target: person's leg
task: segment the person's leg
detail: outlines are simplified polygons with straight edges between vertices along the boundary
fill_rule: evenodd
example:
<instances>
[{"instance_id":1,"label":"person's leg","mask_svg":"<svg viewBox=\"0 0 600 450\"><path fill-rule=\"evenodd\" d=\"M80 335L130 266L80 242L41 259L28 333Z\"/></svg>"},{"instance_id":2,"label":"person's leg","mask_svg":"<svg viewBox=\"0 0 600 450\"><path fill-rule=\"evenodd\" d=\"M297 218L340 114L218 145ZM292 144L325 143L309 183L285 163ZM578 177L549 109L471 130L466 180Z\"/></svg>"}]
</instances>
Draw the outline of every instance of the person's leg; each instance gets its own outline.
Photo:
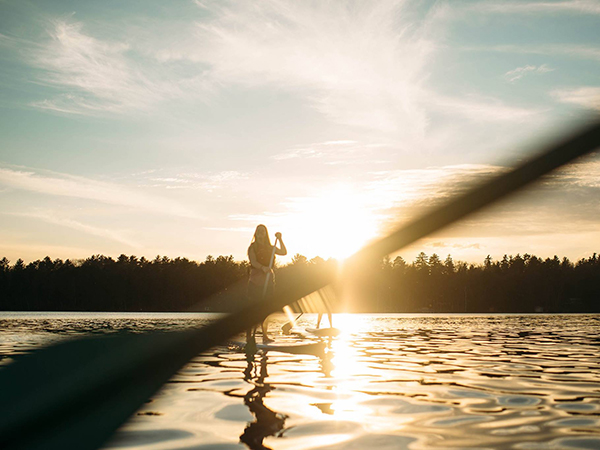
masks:
<instances>
[{"instance_id":1,"label":"person's leg","mask_svg":"<svg viewBox=\"0 0 600 450\"><path fill-rule=\"evenodd\" d=\"M267 316L261 325L263 336L263 343L273 342L268 333L269 323L269 317ZM263 301L269 302L273 302L273 292L274 286L272 282L268 286Z\"/></svg>"},{"instance_id":2,"label":"person's leg","mask_svg":"<svg viewBox=\"0 0 600 450\"><path fill-rule=\"evenodd\" d=\"M263 342L270 342L273 340L269 337L268 333L268 329L269 321L268 317L262 322L261 326L263 337Z\"/></svg>"},{"instance_id":3,"label":"person's leg","mask_svg":"<svg viewBox=\"0 0 600 450\"><path fill-rule=\"evenodd\" d=\"M244 348L247 355L252 355L257 352L255 336L254 332L254 328L251 329L248 329L246 335L246 343L245 348Z\"/></svg>"},{"instance_id":4,"label":"person's leg","mask_svg":"<svg viewBox=\"0 0 600 450\"><path fill-rule=\"evenodd\" d=\"M248 299L249 303L254 304L258 302L261 297L262 293L257 285L251 282L248 283L247 291ZM252 342L255 346L255 338L257 326L253 326L247 330L246 335L246 343Z\"/></svg>"}]
</instances>

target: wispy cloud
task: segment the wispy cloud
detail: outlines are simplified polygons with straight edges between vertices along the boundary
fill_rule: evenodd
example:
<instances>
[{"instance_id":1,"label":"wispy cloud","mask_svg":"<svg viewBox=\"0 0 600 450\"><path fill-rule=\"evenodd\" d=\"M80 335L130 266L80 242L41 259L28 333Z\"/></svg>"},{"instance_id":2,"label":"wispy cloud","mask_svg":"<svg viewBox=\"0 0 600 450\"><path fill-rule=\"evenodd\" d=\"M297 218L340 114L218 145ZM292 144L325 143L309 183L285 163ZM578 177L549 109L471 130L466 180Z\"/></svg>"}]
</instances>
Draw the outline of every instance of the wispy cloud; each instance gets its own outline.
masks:
<instances>
[{"instance_id":1,"label":"wispy cloud","mask_svg":"<svg viewBox=\"0 0 600 450\"><path fill-rule=\"evenodd\" d=\"M600 14L600 1L594 0L572 0L570 1L543 1L539 2L523 1L489 1L477 3L470 6L469 9L474 11L485 12L500 14L528 13L564 13L587 14Z\"/></svg>"},{"instance_id":2,"label":"wispy cloud","mask_svg":"<svg viewBox=\"0 0 600 450\"><path fill-rule=\"evenodd\" d=\"M437 249L441 248L462 249L469 249L467 248L480 249L481 247L482 246L478 243L466 244L459 243L443 242L437 241L429 244L429 246Z\"/></svg>"},{"instance_id":3,"label":"wispy cloud","mask_svg":"<svg viewBox=\"0 0 600 450\"><path fill-rule=\"evenodd\" d=\"M124 26L120 37L102 38L102 25L95 24L93 36L83 23L72 18L49 21L48 40L26 48L30 63L37 68L38 81L60 91L54 96L31 103L36 108L63 113L91 115L153 112L169 101L191 99L211 102L217 93L231 87L283 89L294 94L335 123L382 133L404 143L406 148L422 148L431 136L426 130L433 114L458 114L469 120L515 120L539 112L504 104L496 99L469 98L462 94L441 96L427 84L436 53L440 50L451 11L449 5L439 4L424 11L404 0L386 0L378 2L300 2L289 0L274 0L267 2L237 2L204 0L196 3L202 11L192 28L193 19L176 29L167 21L156 25L173 31L158 39L148 23ZM312 150L307 149L303 155L310 156Z\"/></svg>"},{"instance_id":4,"label":"wispy cloud","mask_svg":"<svg viewBox=\"0 0 600 450\"><path fill-rule=\"evenodd\" d=\"M561 102L576 105L588 109L600 111L600 87L579 87L577 88L553 90L552 95Z\"/></svg>"},{"instance_id":5,"label":"wispy cloud","mask_svg":"<svg viewBox=\"0 0 600 450\"><path fill-rule=\"evenodd\" d=\"M42 80L52 85L73 89L73 93L66 94L55 99L34 103L34 105L46 109L53 109L63 112L91 112L100 110L117 111L124 109L135 109L147 107L161 97L161 91L153 88L152 83L130 65L126 55L129 46L123 43L113 43L99 40L85 34L81 23L58 20L51 22L49 31L50 40L41 46L40 50L33 53L33 63L44 71L41 76Z\"/></svg>"},{"instance_id":6,"label":"wispy cloud","mask_svg":"<svg viewBox=\"0 0 600 450\"><path fill-rule=\"evenodd\" d=\"M403 1L365 2L303 2L276 0L268 2L252 2L210 3L216 16L208 23L198 24L198 37L203 44L200 57L212 66L215 78L248 86L269 85L304 91L315 108L335 122L390 132L402 132L408 135L422 133L425 125L424 113L418 101L425 73L425 67L435 48L435 44L427 36L427 19L420 24L402 19L411 15Z\"/></svg>"},{"instance_id":7,"label":"wispy cloud","mask_svg":"<svg viewBox=\"0 0 600 450\"><path fill-rule=\"evenodd\" d=\"M501 166L465 164L459 165L406 170L389 170L372 173L372 180L365 185L366 190L376 193L381 202L381 207L397 211L398 205L401 205L403 211L411 211L424 207L429 207L438 203L443 199L455 194L458 188L463 189L482 178L504 170ZM397 215L394 211L393 216Z\"/></svg>"},{"instance_id":8,"label":"wispy cloud","mask_svg":"<svg viewBox=\"0 0 600 450\"><path fill-rule=\"evenodd\" d=\"M247 235L251 235L254 230L254 228L250 226L251 227L204 227L204 229L214 231L222 231L239 232L244 233ZM242 219L232 219L235 220L244 220Z\"/></svg>"},{"instance_id":9,"label":"wispy cloud","mask_svg":"<svg viewBox=\"0 0 600 450\"><path fill-rule=\"evenodd\" d=\"M199 173L181 172L169 173L164 170L154 170L152 171L133 175L140 187L162 187L168 189L185 189L202 190L207 192L211 192L220 189L231 188L249 179L250 174L233 170L214 172Z\"/></svg>"},{"instance_id":10,"label":"wispy cloud","mask_svg":"<svg viewBox=\"0 0 600 450\"><path fill-rule=\"evenodd\" d=\"M529 194L518 196L509 202L505 202L497 206L493 215L481 215L471 219L462 225L470 228L470 234L493 230L492 233L538 234L550 230L566 232L576 224L581 230L595 227L600 217L599 200L600 196L600 161L585 161L564 168L550 176L545 177L541 182L528 189ZM467 189L489 177L507 170L506 167L490 165L467 165L435 167L413 170L394 170L375 173L375 179L364 188L376 191L387 221L386 229L396 229L397 224L415 217L447 199L463 192ZM557 210L561 215L561 220L556 219Z\"/></svg>"},{"instance_id":11,"label":"wispy cloud","mask_svg":"<svg viewBox=\"0 0 600 450\"><path fill-rule=\"evenodd\" d=\"M158 64L140 63L129 43L99 39L85 33L83 23L63 19L48 21L48 39L35 45L25 45L25 51L31 64L38 69L38 82L66 91L51 98L33 102L32 106L42 109L65 113L80 114L123 113L133 111L148 111L160 103L173 98L183 98L191 95L200 97L209 95L211 85L201 76L183 78L174 74L165 73L165 68Z\"/></svg>"},{"instance_id":12,"label":"wispy cloud","mask_svg":"<svg viewBox=\"0 0 600 450\"><path fill-rule=\"evenodd\" d=\"M9 46L14 45L14 39L2 33L0 33L0 46Z\"/></svg>"},{"instance_id":13,"label":"wispy cloud","mask_svg":"<svg viewBox=\"0 0 600 450\"><path fill-rule=\"evenodd\" d=\"M555 175L555 179L562 180L574 186L594 188L600 189L600 161L596 160L592 160L583 163L573 164L562 169L559 173L559 175Z\"/></svg>"},{"instance_id":14,"label":"wispy cloud","mask_svg":"<svg viewBox=\"0 0 600 450\"><path fill-rule=\"evenodd\" d=\"M51 213L39 212L33 212L31 213L10 213L10 215L20 217L41 220L48 223L65 227L95 236L111 240L128 246L137 249L141 249L142 248L139 243L127 236L126 233L114 230L102 228L86 224L69 218L61 217Z\"/></svg>"},{"instance_id":15,"label":"wispy cloud","mask_svg":"<svg viewBox=\"0 0 600 450\"><path fill-rule=\"evenodd\" d=\"M288 149L272 156L272 159L279 161L284 161L296 159L317 159L322 160L324 164L347 164L364 163L370 152L373 147L372 145L365 145L353 140L337 140L335 141L328 141L320 143L314 143L307 145L301 145L291 149Z\"/></svg>"},{"instance_id":16,"label":"wispy cloud","mask_svg":"<svg viewBox=\"0 0 600 450\"><path fill-rule=\"evenodd\" d=\"M527 44L521 45L503 45L481 46L471 46L462 48L463 51L500 52L504 53L545 55L554 56L558 55L573 58L595 60L600 60L600 47L587 45L569 44L538 44L535 45Z\"/></svg>"},{"instance_id":17,"label":"wispy cloud","mask_svg":"<svg viewBox=\"0 0 600 450\"><path fill-rule=\"evenodd\" d=\"M85 199L115 205L129 207L150 212L185 217L198 218L197 213L169 199L149 195L141 191L120 185L72 175L53 173L49 176L41 174L31 170L18 170L7 168L0 168L0 183L14 189L20 189L46 195L71 197Z\"/></svg>"},{"instance_id":18,"label":"wispy cloud","mask_svg":"<svg viewBox=\"0 0 600 450\"><path fill-rule=\"evenodd\" d=\"M514 69L505 73L504 77L510 82L512 83L522 78L528 74L542 74L554 71L555 69L549 67L545 64L539 65L541 66L528 65Z\"/></svg>"},{"instance_id":19,"label":"wispy cloud","mask_svg":"<svg viewBox=\"0 0 600 450\"><path fill-rule=\"evenodd\" d=\"M544 110L536 107L523 107L510 105L496 98L481 95L472 94L461 97L454 97L438 95L432 96L428 99L428 104L431 109L437 111L442 112L450 116L460 115L462 117L475 122L519 122L523 120L540 114Z\"/></svg>"}]
</instances>

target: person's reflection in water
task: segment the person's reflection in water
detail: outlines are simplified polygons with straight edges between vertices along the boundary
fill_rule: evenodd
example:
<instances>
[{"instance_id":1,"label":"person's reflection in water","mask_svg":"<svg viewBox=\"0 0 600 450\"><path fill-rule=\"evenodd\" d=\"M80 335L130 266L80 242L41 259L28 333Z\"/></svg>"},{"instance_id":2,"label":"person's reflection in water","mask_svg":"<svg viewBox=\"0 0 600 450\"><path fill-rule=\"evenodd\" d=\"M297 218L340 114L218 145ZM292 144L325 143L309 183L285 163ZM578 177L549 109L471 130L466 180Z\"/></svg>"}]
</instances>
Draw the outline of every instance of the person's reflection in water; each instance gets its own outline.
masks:
<instances>
[{"instance_id":1,"label":"person's reflection in water","mask_svg":"<svg viewBox=\"0 0 600 450\"><path fill-rule=\"evenodd\" d=\"M247 366L244 372L244 376L245 381L254 383L255 387L244 396L244 402L256 419L253 423L249 423L240 437L240 441L247 445L251 449L270 449L263 445L263 440L268 436L277 435L284 427L285 420L288 416L275 412L268 408L263 403L263 399L267 393L273 389L270 385L263 382L267 376L267 355L263 354L260 360L260 366L258 371L255 362L255 354L247 354Z\"/></svg>"},{"instance_id":2,"label":"person's reflection in water","mask_svg":"<svg viewBox=\"0 0 600 450\"><path fill-rule=\"evenodd\" d=\"M331 372L335 368L333 364L332 359L334 355L331 349L331 342L328 346L329 351L324 353L322 357L319 358L320 366L321 371L326 379L331 379ZM309 404L319 409L322 413L333 416L335 414L335 410L332 408L333 402L317 402ZM326 383L321 386L327 390L333 390L335 386L332 379L331 382Z\"/></svg>"}]
</instances>

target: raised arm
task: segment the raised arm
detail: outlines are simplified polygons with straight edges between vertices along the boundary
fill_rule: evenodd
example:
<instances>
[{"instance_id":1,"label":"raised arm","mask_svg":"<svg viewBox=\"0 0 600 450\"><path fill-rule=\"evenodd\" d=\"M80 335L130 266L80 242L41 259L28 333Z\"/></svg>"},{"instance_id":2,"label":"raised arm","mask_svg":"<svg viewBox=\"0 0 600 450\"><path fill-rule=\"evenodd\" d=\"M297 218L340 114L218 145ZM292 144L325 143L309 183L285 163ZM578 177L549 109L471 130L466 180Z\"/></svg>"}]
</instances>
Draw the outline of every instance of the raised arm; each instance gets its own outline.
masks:
<instances>
[{"instance_id":1,"label":"raised arm","mask_svg":"<svg viewBox=\"0 0 600 450\"><path fill-rule=\"evenodd\" d=\"M277 255L281 255L282 256L287 255L287 250L285 245L283 241L282 242L281 232L276 232L275 235L279 242L279 248L276 247L275 252Z\"/></svg>"}]
</instances>

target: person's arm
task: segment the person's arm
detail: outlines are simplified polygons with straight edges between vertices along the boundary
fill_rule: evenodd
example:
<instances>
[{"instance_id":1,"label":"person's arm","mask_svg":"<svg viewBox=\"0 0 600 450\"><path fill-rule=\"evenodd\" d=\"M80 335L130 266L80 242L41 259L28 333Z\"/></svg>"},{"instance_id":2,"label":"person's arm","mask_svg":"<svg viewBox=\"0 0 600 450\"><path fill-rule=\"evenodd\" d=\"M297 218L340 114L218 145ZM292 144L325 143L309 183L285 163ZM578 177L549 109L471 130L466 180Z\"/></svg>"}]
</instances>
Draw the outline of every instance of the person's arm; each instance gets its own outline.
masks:
<instances>
[{"instance_id":1,"label":"person's arm","mask_svg":"<svg viewBox=\"0 0 600 450\"><path fill-rule=\"evenodd\" d=\"M283 241L282 240L281 233L277 232L276 234L275 232L275 236L279 241L280 247L275 249L275 254L283 256L287 255L287 250L285 245Z\"/></svg>"}]
</instances>

